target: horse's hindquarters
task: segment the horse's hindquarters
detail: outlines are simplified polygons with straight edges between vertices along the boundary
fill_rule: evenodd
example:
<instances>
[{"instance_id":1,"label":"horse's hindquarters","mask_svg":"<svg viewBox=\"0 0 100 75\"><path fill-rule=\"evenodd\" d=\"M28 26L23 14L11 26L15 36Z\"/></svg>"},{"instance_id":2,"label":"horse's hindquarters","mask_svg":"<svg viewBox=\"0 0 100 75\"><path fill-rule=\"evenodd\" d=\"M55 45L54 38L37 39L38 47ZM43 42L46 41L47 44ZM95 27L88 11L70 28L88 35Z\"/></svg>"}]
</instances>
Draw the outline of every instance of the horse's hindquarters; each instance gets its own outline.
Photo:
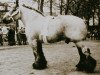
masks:
<instances>
[{"instance_id":1,"label":"horse's hindquarters","mask_svg":"<svg viewBox=\"0 0 100 75\"><path fill-rule=\"evenodd\" d=\"M66 35L64 36L72 40L73 41L78 41L84 39L85 39L85 38L87 34L87 28L83 20L77 17L73 16L68 16L70 17L65 17L64 21L63 19L64 22L65 30L64 34ZM66 21L65 22L65 20L66 20Z\"/></svg>"},{"instance_id":2,"label":"horse's hindquarters","mask_svg":"<svg viewBox=\"0 0 100 75\"><path fill-rule=\"evenodd\" d=\"M82 29L76 30L73 29L71 30L72 29L68 30L66 28L65 33L65 37L66 37L72 40L73 41L77 41L85 39L87 32L88 31L84 31L87 29L84 29L80 30Z\"/></svg>"}]
</instances>

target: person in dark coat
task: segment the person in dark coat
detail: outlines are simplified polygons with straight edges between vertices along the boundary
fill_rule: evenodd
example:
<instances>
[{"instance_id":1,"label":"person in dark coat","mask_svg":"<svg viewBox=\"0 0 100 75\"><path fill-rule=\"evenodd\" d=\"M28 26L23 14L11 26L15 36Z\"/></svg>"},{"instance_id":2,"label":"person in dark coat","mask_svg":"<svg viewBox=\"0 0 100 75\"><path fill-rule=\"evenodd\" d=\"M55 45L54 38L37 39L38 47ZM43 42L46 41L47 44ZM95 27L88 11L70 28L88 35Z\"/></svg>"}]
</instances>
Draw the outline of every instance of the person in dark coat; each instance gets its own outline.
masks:
<instances>
[{"instance_id":1,"label":"person in dark coat","mask_svg":"<svg viewBox=\"0 0 100 75\"><path fill-rule=\"evenodd\" d=\"M14 31L13 27L10 27L8 31L8 44L11 46L15 45L15 29Z\"/></svg>"},{"instance_id":2,"label":"person in dark coat","mask_svg":"<svg viewBox=\"0 0 100 75\"><path fill-rule=\"evenodd\" d=\"M0 44L2 47L3 43L3 33L1 27L0 29Z\"/></svg>"},{"instance_id":3,"label":"person in dark coat","mask_svg":"<svg viewBox=\"0 0 100 75\"><path fill-rule=\"evenodd\" d=\"M21 27L20 31L21 41L22 44L25 45L27 44L27 40L25 32L25 28Z\"/></svg>"},{"instance_id":4,"label":"person in dark coat","mask_svg":"<svg viewBox=\"0 0 100 75\"><path fill-rule=\"evenodd\" d=\"M94 71L94 70L96 66L96 60L90 56L91 52L90 54L90 49L88 47L87 51L83 52L85 53L81 52L79 53L80 57L80 61L79 62L76 66L78 71L85 71L89 73L95 72Z\"/></svg>"}]
</instances>

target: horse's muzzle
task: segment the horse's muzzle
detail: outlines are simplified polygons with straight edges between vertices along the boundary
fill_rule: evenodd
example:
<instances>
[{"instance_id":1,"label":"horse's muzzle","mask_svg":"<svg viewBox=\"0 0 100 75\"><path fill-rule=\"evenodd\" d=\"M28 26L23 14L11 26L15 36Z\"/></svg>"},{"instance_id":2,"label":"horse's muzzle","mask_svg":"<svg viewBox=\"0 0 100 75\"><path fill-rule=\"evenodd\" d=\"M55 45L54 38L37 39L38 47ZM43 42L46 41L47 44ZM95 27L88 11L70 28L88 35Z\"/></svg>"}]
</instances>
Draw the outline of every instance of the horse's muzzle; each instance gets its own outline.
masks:
<instances>
[{"instance_id":1,"label":"horse's muzzle","mask_svg":"<svg viewBox=\"0 0 100 75\"><path fill-rule=\"evenodd\" d=\"M3 23L8 24L12 22L13 22L12 18L11 18L8 20L4 18L2 21Z\"/></svg>"}]
</instances>

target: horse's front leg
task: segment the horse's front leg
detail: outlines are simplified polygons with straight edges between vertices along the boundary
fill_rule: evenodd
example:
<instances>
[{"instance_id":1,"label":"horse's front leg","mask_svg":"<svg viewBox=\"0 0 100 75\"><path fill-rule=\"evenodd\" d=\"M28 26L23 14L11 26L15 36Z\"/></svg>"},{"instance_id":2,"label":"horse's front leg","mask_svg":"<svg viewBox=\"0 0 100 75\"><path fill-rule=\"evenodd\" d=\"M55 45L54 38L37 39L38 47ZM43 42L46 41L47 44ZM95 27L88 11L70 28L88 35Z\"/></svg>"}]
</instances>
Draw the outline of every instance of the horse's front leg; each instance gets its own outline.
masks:
<instances>
[{"instance_id":1,"label":"horse's front leg","mask_svg":"<svg viewBox=\"0 0 100 75\"><path fill-rule=\"evenodd\" d=\"M47 62L44 55L42 48L42 44L40 40L35 39L35 41L34 39L32 43L31 46L32 44L33 53L35 57L35 62L33 64L33 68L36 69L45 69L47 66Z\"/></svg>"}]
</instances>

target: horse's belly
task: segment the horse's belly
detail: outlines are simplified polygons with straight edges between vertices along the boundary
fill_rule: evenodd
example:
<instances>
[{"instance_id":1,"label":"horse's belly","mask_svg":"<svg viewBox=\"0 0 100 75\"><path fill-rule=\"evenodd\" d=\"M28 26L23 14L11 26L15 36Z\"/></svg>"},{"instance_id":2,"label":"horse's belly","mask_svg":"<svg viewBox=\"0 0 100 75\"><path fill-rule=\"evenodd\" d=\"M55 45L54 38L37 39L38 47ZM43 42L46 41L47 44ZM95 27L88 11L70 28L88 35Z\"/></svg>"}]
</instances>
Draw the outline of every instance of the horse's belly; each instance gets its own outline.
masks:
<instances>
[{"instance_id":1,"label":"horse's belly","mask_svg":"<svg viewBox=\"0 0 100 75\"><path fill-rule=\"evenodd\" d=\"M57 42L63 39L62 35L63 37L63 29L64 31L62 24L56 24L58 25L51 26L45 31L47 40L49 43Z\"/></svg>"}]
</instances>

